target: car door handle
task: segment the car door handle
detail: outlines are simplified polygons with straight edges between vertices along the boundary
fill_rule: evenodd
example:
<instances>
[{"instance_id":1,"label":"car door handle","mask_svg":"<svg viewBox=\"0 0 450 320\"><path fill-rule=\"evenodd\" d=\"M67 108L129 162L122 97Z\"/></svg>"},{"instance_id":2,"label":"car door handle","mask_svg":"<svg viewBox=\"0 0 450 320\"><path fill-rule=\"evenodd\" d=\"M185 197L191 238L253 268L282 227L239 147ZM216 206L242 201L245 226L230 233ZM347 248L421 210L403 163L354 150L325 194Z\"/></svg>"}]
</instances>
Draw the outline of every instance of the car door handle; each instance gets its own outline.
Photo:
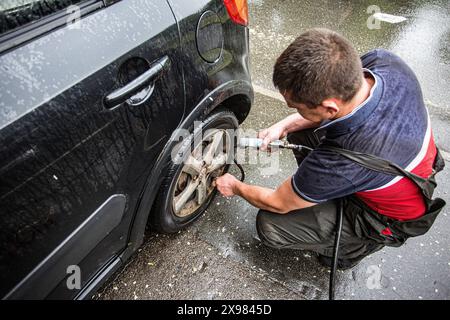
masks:
<instances>
[{"instance_id":1,"label":"car door handle","mask_svg":"<svg viewBox=\"0 0 450 320\"><path fill-rule=\"evenodd\" d=\"M127 101L131 97L150 85L155 81L161 77L164 71L170 68L170 60L168 56L164 56L152 64L149 69L135 79L130 82L124 86L115 90L106 96L104 99L105 106L108 108L112 108L118 105Z\"/></svg>"}]
</instances>

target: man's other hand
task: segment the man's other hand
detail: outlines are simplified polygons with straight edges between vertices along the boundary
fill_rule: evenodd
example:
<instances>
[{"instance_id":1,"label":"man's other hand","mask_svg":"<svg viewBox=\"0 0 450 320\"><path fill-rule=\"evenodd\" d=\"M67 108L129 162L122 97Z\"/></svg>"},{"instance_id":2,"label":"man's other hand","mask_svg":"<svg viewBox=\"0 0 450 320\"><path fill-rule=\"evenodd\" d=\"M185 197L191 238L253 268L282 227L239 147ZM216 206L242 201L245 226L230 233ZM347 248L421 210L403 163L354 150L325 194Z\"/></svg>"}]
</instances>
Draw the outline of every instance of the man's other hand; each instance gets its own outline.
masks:
<instances>
[{"instance_id":1,"label":"man's other hand","mask_svg":"<svg viewBox=\"0 0 450 320\"><path fill-rule=\"evenodd\" d=\"M280 123L277 123L268 128L264 129L258 133L258 138L263 139L263 142L260 148L260 149L264 151L267 150L268 144L276 140L283 139L286 134L284 126Z\"/></svg>"},{"instance_id":2,"label":"man's other hand","mask_svg":"<svg viewBox=\"0 0 450 320\"><path fill-rule=\"evenodd\" d=\"M236 186L239 182L240 181L233 176L233 175L227 173L222 176L218 177L215 181L215 184L218 190L222 195L226 197L230 197L236 195Z\"/></svg>"}]
</instances>

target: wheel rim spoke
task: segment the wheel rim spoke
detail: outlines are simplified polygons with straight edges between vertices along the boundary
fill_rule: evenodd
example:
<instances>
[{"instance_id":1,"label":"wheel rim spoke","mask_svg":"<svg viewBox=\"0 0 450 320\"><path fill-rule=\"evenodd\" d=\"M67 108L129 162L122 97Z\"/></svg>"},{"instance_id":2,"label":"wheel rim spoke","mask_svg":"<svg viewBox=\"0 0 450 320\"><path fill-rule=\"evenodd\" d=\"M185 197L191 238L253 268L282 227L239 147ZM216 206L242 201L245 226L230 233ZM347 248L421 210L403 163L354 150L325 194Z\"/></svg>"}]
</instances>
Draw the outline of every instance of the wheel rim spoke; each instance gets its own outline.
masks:
<instances>
[{"instance_id":1,"label":"wheel rim spoke","mask_svg":"<svg viewBox=\"0 0 450 320\"><path fill-rule=\"evenodd\" d=\"M203 163L199 160L198 160L191 155L187 160L182 170L187 173L193 177L197 176L200 174L202 167Z\"/></svg>"},{"instance_id":2,"label":"wheel rim spoke","mask_svg":"<svg viewBox=\"0 0 450 320\"><path fill-rule=\"evenodd\" d=\"M221 131L217 131L219 132L214 133L211 143L208 145L203 158L204 162L208 165L210 165L213 160L214 157L218 150L219 146L223 146L223 132Z\"/></svg>"},{"instance_id":3,"label":"wheel rim spoke","mask_svg":"<svg viewBox=\"0 0 450 320\"><path fill-rule=\"evenodd\" d=\"M204 176L201 180L201 181L197 187L197 203L198 205L202 204L205 199L207 195L207 184L206 179Z\"/></svg>"},{"instance_id":4,"label":"wheel rim spoke","mask_svg":"<svg viewBox=\"0 0 450 320\"><path fill-rule=\"evenodd\" d=\"M209 173L221 168L222 167L226 164L227 157L226 154L222 154L224 153L220 154L212 160L212 161L208 168L207 172Z\"/></svg>"},{"instance_id":5,"label":"wheel rim spoke","mask_svg":"<svg viewBox=\"0 0 450 320\"><path fill-rule=\"evenodd\" d=\"M179 213L186 203L190 198L196 189L199 184L199 179L196 180L192 181L186 186L186 187L175 199L175 204L174 209L176 213Z\"/></svg>"}]
</instances>

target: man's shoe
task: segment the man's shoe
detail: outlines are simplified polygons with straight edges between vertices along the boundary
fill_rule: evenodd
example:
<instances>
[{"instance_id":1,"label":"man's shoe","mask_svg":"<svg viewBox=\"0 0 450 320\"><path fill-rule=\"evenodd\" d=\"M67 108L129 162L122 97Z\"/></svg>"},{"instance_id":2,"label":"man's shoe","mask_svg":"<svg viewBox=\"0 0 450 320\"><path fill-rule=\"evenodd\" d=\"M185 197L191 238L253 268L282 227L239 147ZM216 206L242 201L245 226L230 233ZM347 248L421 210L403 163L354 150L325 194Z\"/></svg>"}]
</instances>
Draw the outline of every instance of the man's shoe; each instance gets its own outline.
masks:
<instances>
[{"instance_id":1,"label":"man's shoe","mask_svg":"<svg viewBox=\"0 0 450 320\"><path fill-rule=\"evenodd\" d=\"M364 257L357 257L359 258L349 259L338 259L337 268L337 269L341 270L345 270L350 269L357 265ZM319 262L324 266L327 267L331 268L332 266L332 261L333 261L332 257L322 256L324 255L319 254L318 257Z\"/></svg>"}]
</instances>

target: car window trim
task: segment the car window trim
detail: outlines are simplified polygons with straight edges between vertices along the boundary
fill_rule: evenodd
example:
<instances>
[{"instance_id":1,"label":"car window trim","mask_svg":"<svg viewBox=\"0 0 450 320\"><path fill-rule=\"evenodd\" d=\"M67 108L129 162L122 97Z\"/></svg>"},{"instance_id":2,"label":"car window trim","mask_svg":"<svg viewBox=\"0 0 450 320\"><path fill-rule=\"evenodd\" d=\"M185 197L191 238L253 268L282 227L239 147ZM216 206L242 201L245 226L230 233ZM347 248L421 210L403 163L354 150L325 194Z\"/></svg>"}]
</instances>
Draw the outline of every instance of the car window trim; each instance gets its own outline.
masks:
<instances>
[{"instance_id":1,"label":"car window trim","mask_svg":"<svg viewBox=\"0 0 450 320\"><path fill-rule=\"evenodd\" d=\"M66 9L62 9L49 15L11 31L9 31L0 36L0 54L7 52L7 51L54 30L67 24L67 17L72 13L68 13ZM80 7L80 17L86 16L88 14L105 6L104 2L101 0L87 0L77 5Z\"/></svg>"}]
</instances>

